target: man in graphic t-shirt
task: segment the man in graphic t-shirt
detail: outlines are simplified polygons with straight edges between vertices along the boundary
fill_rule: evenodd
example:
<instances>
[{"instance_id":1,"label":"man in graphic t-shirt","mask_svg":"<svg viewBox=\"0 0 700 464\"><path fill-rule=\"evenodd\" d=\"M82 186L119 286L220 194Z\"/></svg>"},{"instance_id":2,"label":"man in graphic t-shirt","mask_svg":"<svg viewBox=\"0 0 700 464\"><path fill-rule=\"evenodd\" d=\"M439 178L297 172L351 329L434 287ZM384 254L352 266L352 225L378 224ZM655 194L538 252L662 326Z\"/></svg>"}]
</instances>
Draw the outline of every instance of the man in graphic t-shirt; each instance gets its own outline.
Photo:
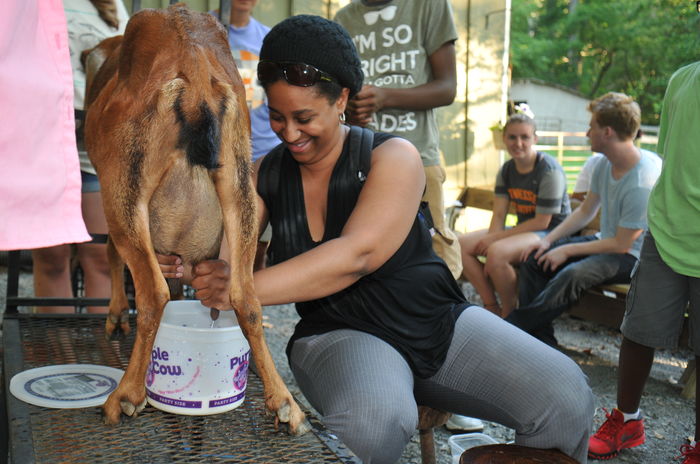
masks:
<instances>
[{"instance_id":1,"label":"man in graphic t-shirt","mask_svg":"<svg viewBox=\"0 0 700 464\"><path fill-rule=\"evenodd\" d=\"M457 36L450 5L447 0L355 0L338 11L334 19L348 30L360 54L365 80L362 90L348 104L348 123L367 127L376 131L390 133L406 138L414 144L421 154L426 174L426 190L423 200L428 201L436 232L433 238L433 246L437 254L446 262L455 278L460 278L462 267L458 239L445 223L442 185L446 178L438 147L439 139L435 108L452 104L456 91L455 43Z\"/></svg>"},{"instance_id":2,"label":"man in graphic t-shirt","mask_svg":"<svg viewBox=\"0 0 700 464\"><path fill-rule=\"evenodd\" d=\"M456 70L455 43L457 34L448 0L355 0L337 12L335 20L347 29L357 48L361 59L365 80L363 88L348 104L348 123L367 127L377 131L395 134L411 141L421 154L426 176L426 189L422 199L428 203L434 226L433 247L437 255L444 259L455 279L461 277L462 265L458 239L445 223L442 185L446 177L439 150L439 136L435 108L452 104L456 93ZM464 416L453 415L447 425L451 430L478 431L484 427L480 420Z\"/></svg>"}]
</instances>

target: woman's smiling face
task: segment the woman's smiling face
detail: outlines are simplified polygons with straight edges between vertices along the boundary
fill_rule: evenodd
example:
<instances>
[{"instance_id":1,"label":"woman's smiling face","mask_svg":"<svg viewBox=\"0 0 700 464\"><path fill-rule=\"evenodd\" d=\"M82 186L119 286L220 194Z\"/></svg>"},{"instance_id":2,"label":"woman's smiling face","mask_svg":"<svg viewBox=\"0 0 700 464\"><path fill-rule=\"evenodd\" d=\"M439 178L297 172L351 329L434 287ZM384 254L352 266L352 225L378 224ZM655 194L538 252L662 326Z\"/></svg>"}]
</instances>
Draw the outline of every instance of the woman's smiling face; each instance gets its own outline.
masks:
<instances>
[{"instance_id":1,"label":"woman's smiling face","mask_svg":"<svg viewBox=\"0 0 700 464\"><path fill-rule=\"evenodd\" d=\"M508 152L513 159L526 159L535 154L533 147L537 140L533 126L526 123L515 122L507 125L504 134L504 142Z\"/></svg>"},{"instance_id":2,"label":"woman's smiling face","mask_svg":"<svg viewBox=\"0 0 700 464\"><path fill-rule=\"evenodd\" d=\"M338 141L339 121L339 115L344 111L347 100L348 90L344 89L337 101L332 102L313 87L301 87L288 84L283 78L268 85L266 89L270 114L270 126L296 159L301 162L311 162L327 154Z\"/></svg>"}]
</instances>

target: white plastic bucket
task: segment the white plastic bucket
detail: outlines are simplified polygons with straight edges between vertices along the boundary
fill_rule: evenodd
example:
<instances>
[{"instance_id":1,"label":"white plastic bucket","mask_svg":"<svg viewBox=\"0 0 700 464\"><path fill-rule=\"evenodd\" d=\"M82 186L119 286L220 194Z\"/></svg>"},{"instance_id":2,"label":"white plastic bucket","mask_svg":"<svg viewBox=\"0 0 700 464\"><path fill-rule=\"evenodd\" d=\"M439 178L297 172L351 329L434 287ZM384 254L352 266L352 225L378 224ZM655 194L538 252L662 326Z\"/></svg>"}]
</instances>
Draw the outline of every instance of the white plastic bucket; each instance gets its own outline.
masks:
<instances>
[{"instance_id":1,"label":"white plastic bucket","mask_svg":"<svg viewBox=\"0 0 700 464\"><path fill-rule=\"evenodd\" d=\"M459 464L460 458L463 452L474 447L492 444L497 444L498 442L490 436L482 433L470 433L466 434L453 435L449 437L448 442L451 449L452 459L452 464Z\"/></svg>"},{"instance_id":2,"label":"white plastic bucket","mask_svg":"<svg viewBox=\"0 0 700 464\"><path fill-rule=\"evenodd\" d=\"M154 407L167 412L186 415L209 415L229 411L239 406L244 400L250 354L249 345L238 326L235 311L222 311L215 322L211 321L210 310L198 301L170 301L165 308L151 354L151 360L146 377L147 401Z\"/></svg>"}]
</instances>

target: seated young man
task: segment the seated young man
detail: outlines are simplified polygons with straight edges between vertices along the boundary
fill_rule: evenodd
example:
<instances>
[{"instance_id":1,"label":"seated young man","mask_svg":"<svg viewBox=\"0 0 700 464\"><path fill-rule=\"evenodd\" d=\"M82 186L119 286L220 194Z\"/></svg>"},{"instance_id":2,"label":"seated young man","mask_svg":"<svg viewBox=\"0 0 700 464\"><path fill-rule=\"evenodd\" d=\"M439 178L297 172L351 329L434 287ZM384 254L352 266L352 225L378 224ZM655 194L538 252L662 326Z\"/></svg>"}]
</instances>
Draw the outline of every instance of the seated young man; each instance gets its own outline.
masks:
<instances>
[{"instance_id":1,"label":"seated young man","mask_svg":"<svg viewBox=\"0 0 700 464\"><path fill-rule=\"evenodd\" d=\"M648 152L639 150L634 144L634 137L640 125L641 113L638 105L631 97L618 93L609 93L589 103L589 109L592 115L588 132L592 150L606 156L596 166L588 194L581 205L565 220L536 244L522 253L524 262L519 271L519 306L506 320L552 345L556 345L551 322L579 298L584 290L603 283L626 283L630 281L630 274L639 257L643 233L647 226L646 217L648 196L661 170ZM601 208L600 235L573 236L594 218Z\"/></svg>"}]
</instances>

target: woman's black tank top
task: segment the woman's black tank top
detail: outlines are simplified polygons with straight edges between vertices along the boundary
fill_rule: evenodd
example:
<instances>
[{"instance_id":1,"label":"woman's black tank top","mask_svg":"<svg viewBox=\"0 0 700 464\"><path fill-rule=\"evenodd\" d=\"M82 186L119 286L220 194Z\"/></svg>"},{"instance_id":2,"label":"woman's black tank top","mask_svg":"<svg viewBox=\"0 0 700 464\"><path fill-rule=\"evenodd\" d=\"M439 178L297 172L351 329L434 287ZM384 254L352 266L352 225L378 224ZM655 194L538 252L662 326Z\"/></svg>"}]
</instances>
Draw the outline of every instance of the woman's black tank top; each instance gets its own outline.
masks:
<instances>
[{"instance_id":1,"label":"woman's black tank top","mask_svg":"<svg viewBox=\"0 0 700 464\"><path fill-rule=\"evenodd\" d=\"M416 376L426 378L434 374L442 365L453 334L455 318L469 305L446 265L433 251L431 237L423 220L417 216L404 242L392 257L378 269L342 291L320 299L295 304L301 318L287 348L288 355L294 341L303 337L343 328L359 330L377 336L398 350L408 362ZM273 150L263 159L258 176L258 190L266 205L273 231L269 251L270 262L274 264L291 258L339 236L354 207L370 168L371 150L393 136L352 126L332 175L329 186L327 213L324 236L320 242L313 242L308 228L300 170L295 160L282 144Z\"/></svg>"}]
</instances>

